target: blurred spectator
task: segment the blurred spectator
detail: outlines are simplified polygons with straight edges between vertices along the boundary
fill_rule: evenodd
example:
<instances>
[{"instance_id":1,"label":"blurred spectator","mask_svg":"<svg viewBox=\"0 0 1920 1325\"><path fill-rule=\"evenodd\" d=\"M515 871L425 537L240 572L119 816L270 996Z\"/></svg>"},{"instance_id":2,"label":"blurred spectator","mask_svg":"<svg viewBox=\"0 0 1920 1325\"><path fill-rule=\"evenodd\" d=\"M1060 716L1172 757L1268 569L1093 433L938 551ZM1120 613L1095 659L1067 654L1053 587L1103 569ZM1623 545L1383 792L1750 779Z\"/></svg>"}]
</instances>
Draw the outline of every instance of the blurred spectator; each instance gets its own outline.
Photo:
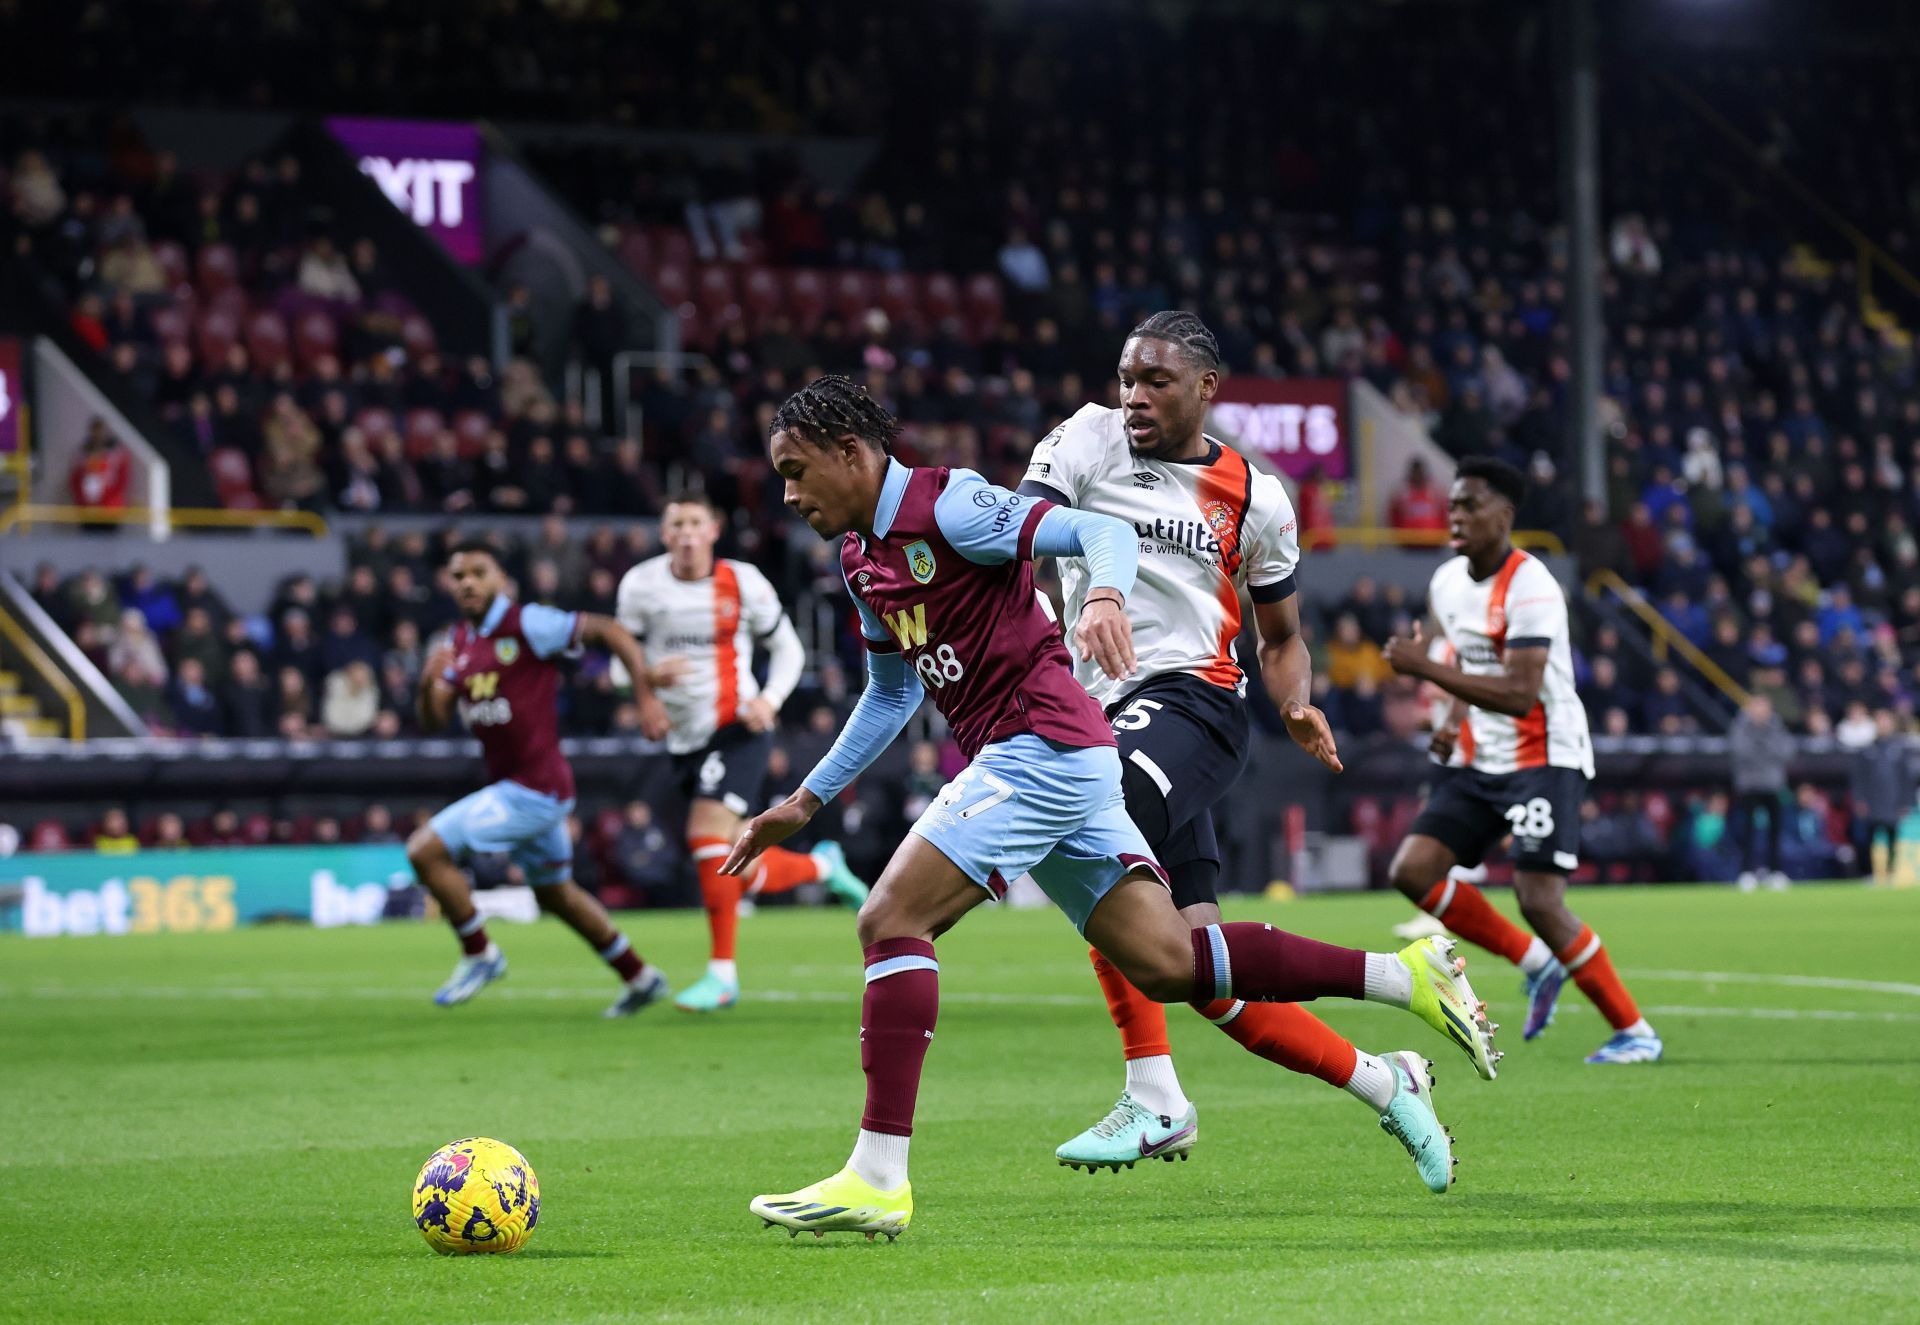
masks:
<instances>
[{"instance_id":1,"label":"blurred spectator","mask_svg":"<svg viewBox=\"0 0 1920 1325\"><path fill-rule=\"evenodd\" d=\"M1889 883L1898 843L1900 822L1915 809L1916 785L1920 783L1920 762L1892 711L1882 708L1873 713L1874 738L1854 748L1850 772L1850 790L1855 826L1855 846L1864 874L1869 872L1876 883Z\"/></svg>"},{"instance_id":2,"label":"blurred spectator","mask_svg":"<svg viewBox=\"0 0 1920 1325\"><path fill-rule=\"evenodd\" d=\"M401 842L401 838L395 830L390 809L384 804L376 802L368 806L363 815L359 841L369 844L389 844Z\"/></svg>"},{"instance_id":3,"label":"blurred spectator","mask_svg":"<svg viewBox=\"0 0 1920 1325\"><path fill-rule=\"evenodd\" d=\"M68 488L74 505L92 510L121 511L127 508L132 475L132 458L102 419L96 417L89 422L87 435L69 473ZM111 529L117 526L115 521L86 522L83 527L91 529Z\"/></svg>"},{"instance_id":4,"label":"blurred spectator","mask_svg":"<svg viewBox=\"0 0 1920 1325\"><path fill-rule=\"evenodd\" d=\"M321 437L318 428L290 394L284 392L276 396L263 431L265 452L262 462L262 491L268 498L284 507L316 508L326 488L326 476L319 463Z\"/></svg>"},{"instance_id":5,"label":"blurred spectator","mask_svg":"<svg viewBox=\"0 0 1920 1325\"><path fill-rule=\"evenodd\" d=\"M210 736L224 735L225 718L219 701L207 682L206 670L199 658L189 657L181 662L167 691L167 701L175 724L189 735Z\"/></svg>"},{"instance_id":6,"label":"blurred spectator","mask_svg":"<svg viewBox=\"0 0 1920 1325\"><path fill-rule=\"evenodd\" d=\"M233 737L255 739L271 737L277 729L278 701L275 691L262 674L258 656L249 650L233 654L228 678L222 690L223 726L225 734Z\"/></svg>"},{"instance_id":7,"label":"blurred spectator","mask_svg":"<svg viewBox=\"0 0 1920 1325\"><path fill-rule=\"evenodd\" d=\"M128 814L122 807L111 807L105 813L92 839L93 850L102 854L132 854L139 849L139 843L132 831Z\"/></svg>"},{"instance_id":8,"label":"blurred spectator","mask_svg":"<svg viewBox=\"0 0 1920 1325\"><path fill-rule=\"evenodd\" d=\"M192 845L188 837L184 820L178 812L168 811L160 814L154 821L148 850L177 851L190 849Z\"/></svg>"},{"instance_id":9,"label":"blurred spectator","mask_svg":"<svg viewBox=\"0 0 1920 1325\"><path fill-rule=\"evenodd\" d=\"M651 806L645 801L636 799L627 804L620 829L614 841L612 855L617 871L624 882L650 895L673 888L677 880L679 861L674 842L654 820Z\"/></svg>"},{"instance_id":10,"label":"blurred spectator","mask_svg":"<svg viewBox=\"0 0 1920 1325\"><path fill-rule=\"evenodd\" d=\"M297 277L298 287L305 293L320 299L342 303L359 303L363 292L346 259L335 247L331 239L324 234L313 237L300 258Z\"/></svg>"},{"instance_id":11,"label":"blurred spectator","mask_svg":"<svg viewBox=\"0 0 1920 1325\"><path fill-rule=\"evenodd\" d=\"M1378 644L1363 635L1358 619L1351 612L1340 615L1335 624L1333 637L1326 646L1327 673L1334 687L1344 690L1353 689L1362 676L1372 680L1376 686L1391 674Z\"/></svg>"},{"instance_id":12,"label":"blurred spectator","mask_svg":"<svg viewBox=\"0 0 1920 1325\"><path fill-rule=\"evenodd\" d=\"M1795 754L1795 742L1765 696L1753 696L1728 731L1729 753L1736 804L1742 820L1741 887L1751 889L1759 880L1759 816L1766 817L1766 880L1770 886L1780 886L1785 880L1781 870L1780 844L1783 813L1782 801L1787 781L1788 766Z\"/></svg>"},{"instance_id":13,"label":"blurred spectator","mask_svg":"<svg viewBox=\"0 0 1920 1325\"><path fill-rule=\"evenodd\" d=\"M1431 478L1423 461L1416 458L1409 463L1402 486L1389 503L1389 523L1394 529L1444 532L1448 526L1448 493Z\"/></svg>"},{"instance_id":14,"label":"blurred spectator","mask_svg":"<svg viewBox=\"0 0 1920 1325\"><path fill-rule=\"evenodd\" d=\"M372 729L381 709L381 694L370 662L356 660L327 675L321 709L321 724L334 736L351 738L367 735Z\"/></svg>"}]
</instances>

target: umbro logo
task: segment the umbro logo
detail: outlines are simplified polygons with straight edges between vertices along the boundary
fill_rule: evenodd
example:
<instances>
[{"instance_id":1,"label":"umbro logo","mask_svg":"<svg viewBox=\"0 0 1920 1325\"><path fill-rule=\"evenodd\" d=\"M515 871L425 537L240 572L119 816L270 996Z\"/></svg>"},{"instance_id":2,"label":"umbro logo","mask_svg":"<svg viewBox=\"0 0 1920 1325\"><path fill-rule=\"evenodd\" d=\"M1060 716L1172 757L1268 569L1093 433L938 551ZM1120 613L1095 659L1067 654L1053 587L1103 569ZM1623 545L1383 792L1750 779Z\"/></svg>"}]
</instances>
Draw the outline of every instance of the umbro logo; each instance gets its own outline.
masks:
<instances>
[{"instance_id":1,"label":"umbro logo","mask_svg":"<svg viewBox=\"0 0 1920 1325\"><path fill-rule=\"evenodd\" d=\"M856 578L861 589L865 589L869 587L871 582L871 573L862 571L857 574Z\"/></svg>"},{"instance_id":2,"label":"umbro logo","mask_svg":"<svg viewBox=\"0 0 1920 1325\"><path fill-rule=\"evenodd\" d=\"M1153 490L1153 485L1161 481L1162 476L1154 472L1142 470L1133 472L1134 488L1144 490Z\"/></svg>"}]
</instances>

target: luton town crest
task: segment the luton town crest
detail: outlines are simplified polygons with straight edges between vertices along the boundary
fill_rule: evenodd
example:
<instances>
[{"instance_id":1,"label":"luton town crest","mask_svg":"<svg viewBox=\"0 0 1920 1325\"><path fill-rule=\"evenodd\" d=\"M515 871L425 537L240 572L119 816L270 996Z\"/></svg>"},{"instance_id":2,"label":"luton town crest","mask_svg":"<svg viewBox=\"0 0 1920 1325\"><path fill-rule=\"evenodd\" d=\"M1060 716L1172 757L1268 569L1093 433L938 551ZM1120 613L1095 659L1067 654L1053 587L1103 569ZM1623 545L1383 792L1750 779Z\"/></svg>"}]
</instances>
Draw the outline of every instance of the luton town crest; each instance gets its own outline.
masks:
<instances>
[{"instance_id":1,"label":"luton town crest","mask_svg":"<svg viewBox=\"0 0 1920 1325\"><path fill-rule=\"evenodd\" d=\"M915 581L923 585L928 584L934 576L936 568L935 558L929 544L924 540L917 540L905 546L905 554L910 572Z\"/></svg>"}]
</instances>

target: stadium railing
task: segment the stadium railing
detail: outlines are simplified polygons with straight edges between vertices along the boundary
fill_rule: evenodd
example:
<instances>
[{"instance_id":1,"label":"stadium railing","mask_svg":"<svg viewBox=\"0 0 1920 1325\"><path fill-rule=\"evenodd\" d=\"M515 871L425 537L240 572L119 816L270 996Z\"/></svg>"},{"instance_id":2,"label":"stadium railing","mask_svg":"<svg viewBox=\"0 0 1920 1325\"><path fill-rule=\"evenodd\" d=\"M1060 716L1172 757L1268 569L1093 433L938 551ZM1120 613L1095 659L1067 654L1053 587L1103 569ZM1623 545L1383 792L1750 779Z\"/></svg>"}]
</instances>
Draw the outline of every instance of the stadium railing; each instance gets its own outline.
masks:
<instances>
[{"instance_id":1,"label":"stadium railing","mask_svg":"<svg viewBox=\"0 0 1920 1325\"><path fill-rule=\"evenodd\" d=\"M328 525L324 518L311 512L278 510L259 511L176 507L160 510L143 506L112 509L46 504L22 503L0 513L0 536L17 530L23 533L43 524L82 526L108 524L153 526L157 538L176 528L219 529L281 529L304 533L318 539L328 536Z\"/></svg>"},{"instance_id":2,"label":"stadium railing","mask_svg":"<svg viewBox=\"0 0 1920 1325\"><path fill-rule=\"evenodd\" d=\"M51 660L32 637L4 608L0 608L0 633L65 708L67 717L67 739L75 743L85 742L87 736L86 709L84 699L68 678Z\"/></svg>"},{"instance_id":3,"label":"stadium railing","mask_svg":"<svg viewBox=\"0 0 1920 1325\"><path fill-rule=\"evenodd\" d=\"M1647 628L1652 638L1656 659L1664 662L1670 652L1677 653L1695 668L1700 675L1741 708L1751 699L1750 693L1674 626L1632 586L1612 570L1600 569L1590 575L1586 582L1586 590L1590 598L1610 594L1637 617Z\"/></svg>"}]
</instances>

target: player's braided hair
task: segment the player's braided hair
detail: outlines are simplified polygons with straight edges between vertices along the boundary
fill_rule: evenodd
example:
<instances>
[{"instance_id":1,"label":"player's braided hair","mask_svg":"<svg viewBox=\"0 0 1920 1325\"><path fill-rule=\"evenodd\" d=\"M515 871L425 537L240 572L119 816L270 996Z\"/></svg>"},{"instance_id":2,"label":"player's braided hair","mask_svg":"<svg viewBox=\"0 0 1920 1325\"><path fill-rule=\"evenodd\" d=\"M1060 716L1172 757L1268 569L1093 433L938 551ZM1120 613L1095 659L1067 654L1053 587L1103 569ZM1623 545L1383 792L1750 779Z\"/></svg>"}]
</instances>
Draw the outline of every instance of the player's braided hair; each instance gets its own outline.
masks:
<instances>
[{"instance_id":1,"label":"player's braided hair","mask_svg":"<svg viewBox=\"0 0 1920 1325\"><path fill-rule=\"evenodd\" d=\"M849 433L884 452L890 452L899 430L899 423L882 405L847 376L826 374L795 391L775 411L768 435L784 431L813 446L822 447Z\"/></svg>"},{"instance_id":2,"label":"player's braided hair","mask_svg":"<svg viewBox=\"0 0 1920 1325\"><path fill-rule=\"evenodd\" d=\"M1150 315L1132 330L1128 339L1144 337L1169 341L1180 346L1185 354L1203 369L1218 369L1221 363L1217 340L1198 315L1184 310L1164 310Z\"/></svg>"}]
</instances>

